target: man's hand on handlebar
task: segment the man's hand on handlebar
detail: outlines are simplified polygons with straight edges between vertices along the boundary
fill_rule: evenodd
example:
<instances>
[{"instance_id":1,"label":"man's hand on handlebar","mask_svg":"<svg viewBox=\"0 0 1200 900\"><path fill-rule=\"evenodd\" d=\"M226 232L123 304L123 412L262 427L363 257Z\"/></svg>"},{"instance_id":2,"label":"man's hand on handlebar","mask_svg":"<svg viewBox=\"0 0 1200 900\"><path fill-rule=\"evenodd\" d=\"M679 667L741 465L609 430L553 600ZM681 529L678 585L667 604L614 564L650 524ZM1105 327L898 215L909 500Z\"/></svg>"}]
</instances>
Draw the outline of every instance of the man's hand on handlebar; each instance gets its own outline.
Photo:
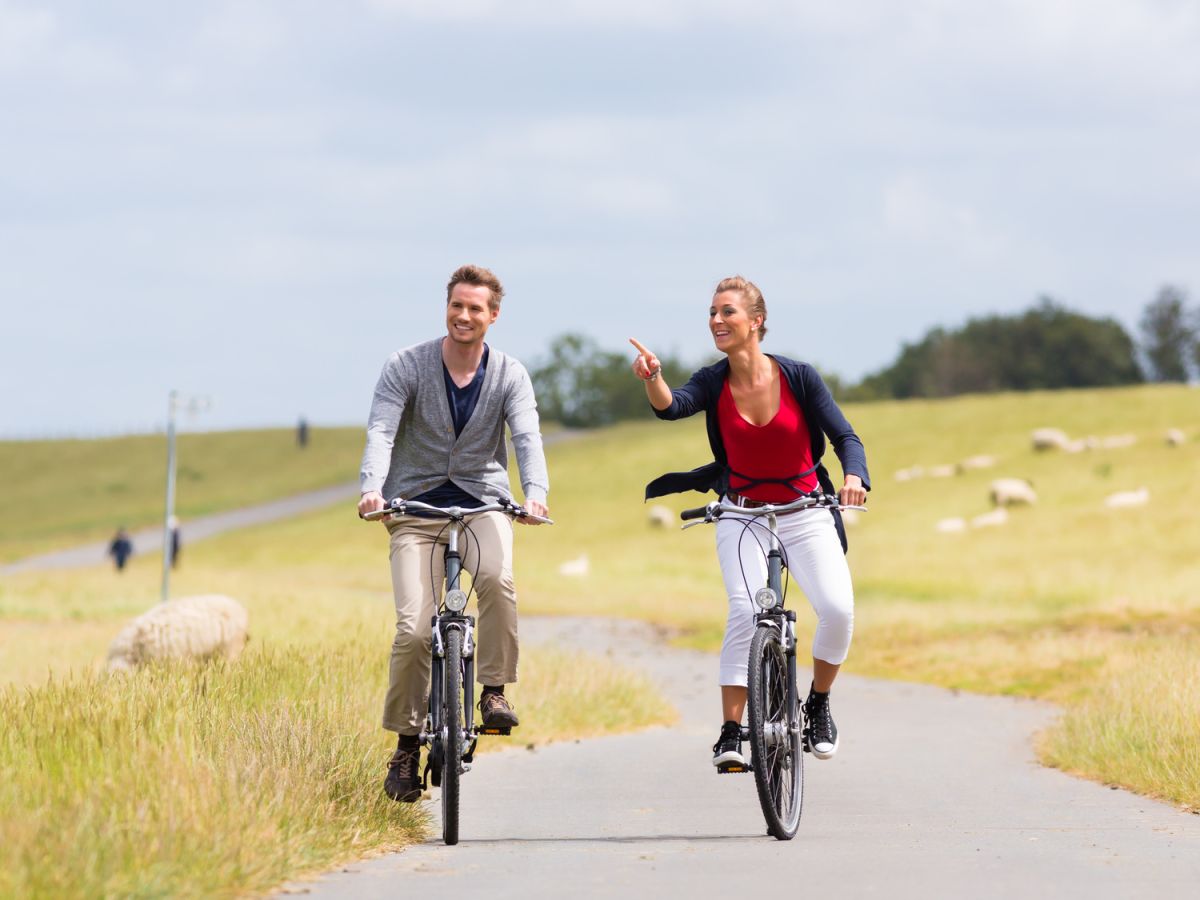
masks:
<instances>
[{"instance_id":1,"label":"man's hand on handlebar","mask_svg":"<svg viewBox=\"0 0 1200 900\"><path fill-rule=\"evenodd\" d=\"M524 505L524 509L532 515L547 519L550 518L548 507L544 504L537 501L527 499ZM544 523L535 519L519 516L514 519L521 524L537 526Z\"/></svg>"},{"instance_id":2,"label":"man's hand on handlebar","mask_svg":"<svg viewBox=\"0 0 1200 900\"><path fill-rule=\"evenodd\" d=\"M376 491L370 491L363 493L358 504L358 513L361 518L368 513L377 511L383 509L386 504L382 495Z\"/></svg>"}]
</instances>

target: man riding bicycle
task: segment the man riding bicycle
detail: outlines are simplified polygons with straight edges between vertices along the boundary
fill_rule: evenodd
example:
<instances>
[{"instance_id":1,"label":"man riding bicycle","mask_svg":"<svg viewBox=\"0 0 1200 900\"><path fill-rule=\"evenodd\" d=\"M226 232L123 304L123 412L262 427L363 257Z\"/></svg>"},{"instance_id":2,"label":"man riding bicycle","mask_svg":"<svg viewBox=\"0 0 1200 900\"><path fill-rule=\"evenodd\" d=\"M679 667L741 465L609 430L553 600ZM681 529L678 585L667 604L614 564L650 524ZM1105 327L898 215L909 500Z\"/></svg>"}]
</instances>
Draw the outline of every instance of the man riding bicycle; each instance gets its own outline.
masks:
<instances>
[{"instance_id":1,"label":"man riding bicycle","mask_svg":"<svg viewBox=\"0 0 1200 900\"><path fill-rule=\"evenodd\" d=\"M387 359L374 391L361 470L360 515L381 509L396 496L444 507L476 508L509 495L505 425L512 436L527 511L546 518L549 485L534 394L527 370L516 360L488 346L483 339L499 314L503 289L495 274L479 266L463 266L454 272L447 286L446 336L398 350ZM384 790L394 801L413 802L420 798L419 736L426 714L430 672L430 624L444 576L444 560L434 545L445 542L445 521L408 515L386 521L390 536L390 560L396 612L396 625L382 725L399 735L397 749L389 762ZM462 558L473 579L479 607L478 681L482 686L480 708L484 727L511 728L519 722L504 694L505 685L517 681L518 644L516 598L512 574L512 518L497 511L468 516L469 536Z\"/></svg>"}]
</instances>

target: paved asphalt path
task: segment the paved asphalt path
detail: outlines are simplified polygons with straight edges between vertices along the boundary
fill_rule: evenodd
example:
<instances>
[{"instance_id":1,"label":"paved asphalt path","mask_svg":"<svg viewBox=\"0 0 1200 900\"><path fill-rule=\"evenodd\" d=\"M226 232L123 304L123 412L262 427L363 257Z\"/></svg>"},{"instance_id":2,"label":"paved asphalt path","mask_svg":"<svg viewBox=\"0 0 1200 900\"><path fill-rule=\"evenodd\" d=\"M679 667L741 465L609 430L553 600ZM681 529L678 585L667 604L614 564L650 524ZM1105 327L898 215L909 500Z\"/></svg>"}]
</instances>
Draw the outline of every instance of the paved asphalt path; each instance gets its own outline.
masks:
<instances>
[{"instance_id":1,"label":"paved asphalt path","mask_svg":"<svg viewBox=\"0 0 1200 900\"><path fill-rule=\"evenodd\" d=\"M354 864L319 880L288 885L284 891L319 898L477 895L496 898L589 897L764 897L771 888L823 898L1058 898L1200 898L1200 816L1044 768L1035 763L1030 740L1055 715L1054 708L1030 701L982 697L923 686L845 676L837 687L834 708L844 742L836 758L823 762L806 756L804 813L799 834L789 843L766 837L751 775L716 776L709 759L718 728L715 656L667 649L648 625L602 620L527 620L521 623L527 643L558 639L644 670L659 684L680 710L679 725L633 734L481 756L464 780L459 846L441 845L436 796L427 805L433 820L430 841L399 853Z\"/></svg>"}]
</instances>

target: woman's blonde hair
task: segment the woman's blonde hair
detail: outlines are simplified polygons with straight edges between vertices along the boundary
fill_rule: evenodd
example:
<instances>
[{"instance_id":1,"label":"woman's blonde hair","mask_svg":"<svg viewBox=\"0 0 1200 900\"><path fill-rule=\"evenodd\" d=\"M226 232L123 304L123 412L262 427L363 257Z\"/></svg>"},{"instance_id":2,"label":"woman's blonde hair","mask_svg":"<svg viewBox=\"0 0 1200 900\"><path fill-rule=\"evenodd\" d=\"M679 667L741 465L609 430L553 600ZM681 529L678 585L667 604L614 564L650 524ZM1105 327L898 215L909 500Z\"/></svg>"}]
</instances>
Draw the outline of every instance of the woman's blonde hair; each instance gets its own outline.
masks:
<instances>
[{"instance_id":1,"label":"woman's blonde hair","mask_svg":"<svg viewBox=\"0 0 1200 900\"><path fill-rule=\"evenodd\" d=\"M767 333L766 321L767 315L767 309L762 293L755 284L739 275L722 279L714 290L714 296L726 291L735 291L740 292L746 301L750 317L762 315L763 321L757 330L760 340L764 339Z\"/></svg>"}]
</instances>

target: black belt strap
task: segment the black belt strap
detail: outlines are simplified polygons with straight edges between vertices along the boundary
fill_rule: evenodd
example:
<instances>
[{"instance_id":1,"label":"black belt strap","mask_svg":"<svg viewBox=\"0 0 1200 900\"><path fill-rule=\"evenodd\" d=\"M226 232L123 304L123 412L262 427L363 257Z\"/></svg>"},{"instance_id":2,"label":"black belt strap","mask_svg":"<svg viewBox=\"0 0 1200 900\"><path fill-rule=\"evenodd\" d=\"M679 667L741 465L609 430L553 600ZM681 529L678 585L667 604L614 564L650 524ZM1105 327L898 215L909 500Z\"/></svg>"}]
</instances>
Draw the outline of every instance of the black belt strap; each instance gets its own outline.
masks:
<instances>
[{"instance_id":1,"label":"black belt strap","mask_svg":"<svg viewBox=\"0 0 1200 900\"><path fill-rule=\"evenodd\" d=\"M728 471L731 477L735 477L746 482L735 489L731 483L730 488L739 494L746 490L769 484L783 485L794 489L794 482L816 472L819 464L798 474L785 478L756 478L737 472L730 467Z\"/></svg>"}]
</instances>

